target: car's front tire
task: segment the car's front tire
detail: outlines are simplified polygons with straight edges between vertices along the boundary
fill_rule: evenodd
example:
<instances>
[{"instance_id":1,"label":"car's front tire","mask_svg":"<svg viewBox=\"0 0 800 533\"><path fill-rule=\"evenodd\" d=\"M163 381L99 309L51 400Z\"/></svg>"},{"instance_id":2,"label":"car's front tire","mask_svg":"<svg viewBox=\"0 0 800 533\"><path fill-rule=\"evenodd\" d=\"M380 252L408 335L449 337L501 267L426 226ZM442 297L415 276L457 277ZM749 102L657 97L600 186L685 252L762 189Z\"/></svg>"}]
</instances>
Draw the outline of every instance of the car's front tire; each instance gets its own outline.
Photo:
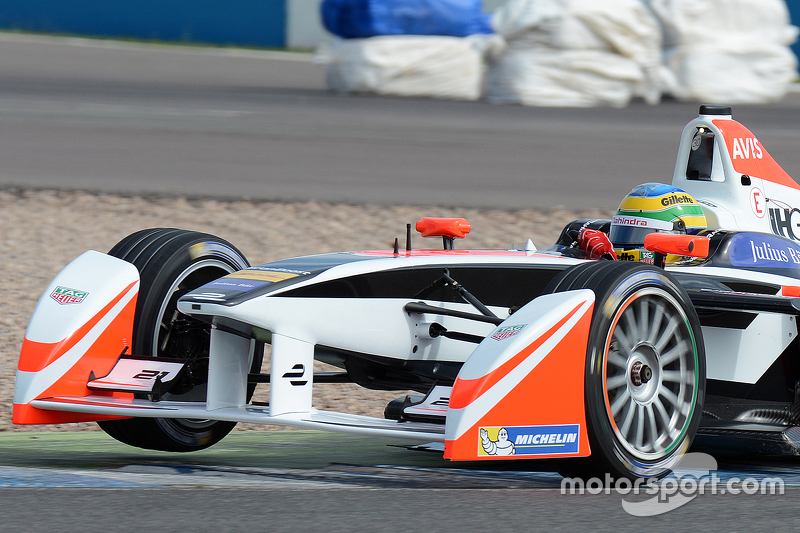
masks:
<instances>
[{"instance_id":1,"label":"car's front tire","mask_svg":"<svg viewBox=\"0 0 800 533\"><path fill-rule=\"evenodd\" d=\"M176 229L158 228L139 231L126 237L111 249L109 255L123 259L136 266L140 274L140 287L135 314L131 352L136 355L185 359L191 371L191 380L182 382L179 390L165 395L164 399L187 401L205 401L210 333L210 325L177 312L177 301L180 296L213 280L250 266L244 256L231 244L212 235ZM97 422L104 431L119 441L137 447L167 451L194 451L213 445L230 432L236 424L222 421L177 419L133 418ZM260 371L263 345L254 342L251 371Z\"/></svg>"},{"instance_id":2,"label":"car's front tire","mask_svg":"<svg viewBox=\"0 0 800 533\"><path fill-rule=\"evenodd\" d=\"M697 315L685 290L665 270L637 263L602 261L585 263L564 271L555 278L545 292L558 292L582 288L594 290L596 298L588 344L585 372L585 408L592 456L588 458L560 461L560 471L571 477L603 477L606 472L616 477L641 478L660 477L669 472L688 449L700 423L705 389L705 357L701 329Z\"/></svg>"}]
</instances>

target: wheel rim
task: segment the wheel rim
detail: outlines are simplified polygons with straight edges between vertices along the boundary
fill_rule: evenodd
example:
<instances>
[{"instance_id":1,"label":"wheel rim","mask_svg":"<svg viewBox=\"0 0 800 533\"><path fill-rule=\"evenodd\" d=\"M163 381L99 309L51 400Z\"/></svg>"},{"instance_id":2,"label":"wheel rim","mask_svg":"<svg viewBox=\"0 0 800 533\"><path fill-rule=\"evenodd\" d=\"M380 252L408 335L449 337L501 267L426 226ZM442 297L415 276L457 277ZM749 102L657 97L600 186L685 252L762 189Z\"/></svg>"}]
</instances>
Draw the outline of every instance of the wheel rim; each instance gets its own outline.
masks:
<instances>
[{"instance_id":1,"label":"wheel rim","mask_svg":"<svg viewBox=\"0 0 800 533\"><path fill-rule=\"evenodd\" d=\"M603 379L607 415L617 439L626 451L640 460L655 461L670 455L682 441L688 429L696 403L698 387L698 359L696 345L688 319L681 305L673 296L659 288L643 288L629 296L614 316L607 339Z\"/></svg>"},{"instance_id":2,"label":"wheel rim","mask_svg":"<svg viewBox=\"0 0 800 533\"><path fill-rule=\"evenodd\" d=\"M226 263L211 259L205 259L192 264L177 276L165 295L158 312L158 325L154 328L152 342L153 356L163 355L163 346L165 342L165 336L169 335L172 329L172 324L176 321L177 301L178 297L212 280L234 272L239 269ZM172 429L180 429L171 427L175 423L193 430L204 429L214 425L216 421L204 419L166 419L158 421L162 426L166 424ZM196 386L186 394L175 395L167 393L163 395L163 399L200 402L206 400L206 386Z\"/></svg>"},{"instance_id":3,"label":"wheel rim","mask_svg":"<svg viewBox=\"0 0 800 533\"><path fill-rule=\"evenodd\" d=\"M176 320L174 314L177 309L177 297L197 288L207 282L234 272L236 268L217 260L207 259L192 264L177 276L166 293L158 312L158 325L153 331L152 348L153 346L153 356L159 356L162 350L161 346L165 342L164 337L170 332L172 323Z\"/></svg>"}]
</instances>

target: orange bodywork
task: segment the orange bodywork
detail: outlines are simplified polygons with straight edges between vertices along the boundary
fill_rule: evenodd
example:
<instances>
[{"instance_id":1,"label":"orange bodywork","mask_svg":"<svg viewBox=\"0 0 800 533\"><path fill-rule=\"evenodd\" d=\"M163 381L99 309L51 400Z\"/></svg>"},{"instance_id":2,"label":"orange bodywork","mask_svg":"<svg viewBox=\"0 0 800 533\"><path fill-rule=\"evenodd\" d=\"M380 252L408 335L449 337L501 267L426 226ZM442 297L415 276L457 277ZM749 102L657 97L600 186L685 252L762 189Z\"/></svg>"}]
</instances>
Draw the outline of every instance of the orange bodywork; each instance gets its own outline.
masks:
<instances>
[{"instance_id":1,"label":"orange bodywork","mask_svg":"<svg viewBox=\"0 0 800 533\"><path fill-rule=\"evenodd\" d=\"M670 254L695 257L707 257L709 253L710 239L704 236L688 235L680 235L664 233L652 233L645 236L644 246L647 250L660 253L665 255Z\"/></svg>"},{"instance_id":2,"label":"orange bodywork","mask_svg":"<svg viewBox=\"0 0 800 533\"><path fill-rule=\"evenodd\" d=\"M563 454L537 453L526 458L543 458L589 456L590 449L586 426L584 402L584 381L587 344L592 314L590 307L564 337L522 381L507 394L498 400L488 413L457 439L445 441L444 458L454 460L505 459L519 459L519 456L490 456L480 453L480 430L487 427L556 426L567 424L579 426L577 453ZM450 408L463 408L480 396L510 370L506 365L515 366L536 350L577 312L577 308L561 321L498 369L481 379L456 381L451 398Z\"/></svg>"},{"instance_id":3,"label":"orange bodywork","mask_svg":"<svg viewBox=\"0 0 800 533\"><path fill-rule=\"evenodd\" d=\"M93 371L95 376L104 376L110 372L123 350L129 346L132 335L136 299L134 296L119 313L100 333L98 337L74 365L65 371L46 389L36 399L61 396L80 397L91 394L121 397L132 397L131 393L116 393L88 390L87 385L90 375ZM73 348L108 315L116 304L130 291L134 284L131 284L89 321L72 335L56 343L44 343L32 341L26 338L23 343L18 369L23 372L60 372L51 366ZM40 410L32 407L28 404L18 404L13 405L12 423L17 424L45 424L75 422L119 418L98 415Z\"/></svg>"},{"instance_id":4,"label":"orange bodywork","mask_svg":"<svg viewBox=\"0 0 800 533\"><path fill-rule=\"evenodd\" d=\"M731 156L734 169L737 173L757 177L761 179L795 189L800 189L800 185L789 176L759 142L753 133L743 125L733 120L713 120L713 124L722 131L728 152Z\"/></svg>"}]
</instances>

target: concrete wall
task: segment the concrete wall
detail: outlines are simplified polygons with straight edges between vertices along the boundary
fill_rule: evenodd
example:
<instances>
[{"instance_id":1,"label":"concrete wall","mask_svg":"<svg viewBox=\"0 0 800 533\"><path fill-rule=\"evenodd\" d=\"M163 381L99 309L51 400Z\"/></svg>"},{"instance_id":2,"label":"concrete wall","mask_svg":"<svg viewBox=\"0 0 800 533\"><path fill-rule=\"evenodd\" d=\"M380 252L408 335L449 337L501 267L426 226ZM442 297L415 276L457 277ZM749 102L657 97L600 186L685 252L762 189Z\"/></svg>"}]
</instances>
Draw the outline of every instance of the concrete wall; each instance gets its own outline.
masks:
<instances>
[{"instance_id":1,"label":"concrete wall","mask_svg":"<svg viewBox=\"0 0 800 533\"><path fill-rule=\"evenodd\" d=\"M91 36L131 38L283 48L286 42L286 0L1 0L0 5L0 29L76 34Z\"/></svg>"},{"instance_id":2,"label":"concrete wall","mask_svg":"<svg viewBox=\"0 0 800 533\"><path fill-rule=\"evenodd\" d=\"M0 29L73 34L91 36L208 43L226 45L255 46L312 50L330 36L322 27L319 8L322 0L1 0L0 5ZM506 0L484 0L484 10L490 11L503 4Z\"/></svg>"},{"instance_id":3,"label":"concrete wall","mask_svg":"<svg viewBox=\"0 0 800 533\"><path fill-rule=\"evenodd\" d=\"M800 27L800 0L787 0L787 5L790 13L792 24ZM799 40L792 45L792 49L799 58L800 56L800 38Z\"/></svg>"},{"instance_id":4,"label":"concrete wall","mask_svg":"<svg viewBox=\"0 0 800 533\"><path fill-rule=\"evenodd\" d=\"M322 26L319 6L322 0L287 0L287 20L286 43L287 48L312 50L330 35Z\"/></svg>"}]
</instances>

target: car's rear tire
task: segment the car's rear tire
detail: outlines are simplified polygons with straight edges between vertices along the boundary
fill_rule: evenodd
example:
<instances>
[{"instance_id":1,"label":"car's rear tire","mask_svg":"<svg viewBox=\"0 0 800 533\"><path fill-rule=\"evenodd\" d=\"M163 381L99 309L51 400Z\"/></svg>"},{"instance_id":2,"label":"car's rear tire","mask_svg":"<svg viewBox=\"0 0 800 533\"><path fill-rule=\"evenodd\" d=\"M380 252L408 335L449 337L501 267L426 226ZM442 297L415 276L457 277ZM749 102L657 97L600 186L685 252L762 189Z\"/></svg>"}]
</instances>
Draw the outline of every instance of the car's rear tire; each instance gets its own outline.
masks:
<instances>
[{"instance_id":1,"label":"car's rear tire","mask_svg":"<svg viewBox=\"0 0 800 533\"><path fill-rule=\"evenodd\" d=\"M585 373L585 410L592 455L588 458L559 461L559 471L567 477L602 478L608 473L615 477L648 478L666 475L688 449L700 423L705 390L705 356L701 328L697 315L685 290L663 269L637 263L602 261L584 263L566 270L551 281L545 292L557 292L585 288L594 290L596 298L587 350Z\"/></svg>"},{"instance_id":2,"label":"car's rear tire","mask_svg":"<svg viewBox=\"0 0 800 533\"><path fill-rule=\"evenodd\" d=\"M231 244L212 235L176 229L158 228L139 231L126 237L111 249L109 255L123 259L136 266L140 274L140 287L135 314L131 352L135 355L186 359L192 367L192 380L178 393L164 395L164 399L191 401L205 401L210 325L179 313L177 309L177 301L180 296L213 280L250 266L244 256ZM235 422L177 419L132 418L97 422L106 433L125 444L150 449L181 452L199 450L215 444L233 429ZM254 343L251 371L260 371L263 354L263 344ZM254 384L248 391L248 398L252 395Z\"/></svg>"}]
</instances>

